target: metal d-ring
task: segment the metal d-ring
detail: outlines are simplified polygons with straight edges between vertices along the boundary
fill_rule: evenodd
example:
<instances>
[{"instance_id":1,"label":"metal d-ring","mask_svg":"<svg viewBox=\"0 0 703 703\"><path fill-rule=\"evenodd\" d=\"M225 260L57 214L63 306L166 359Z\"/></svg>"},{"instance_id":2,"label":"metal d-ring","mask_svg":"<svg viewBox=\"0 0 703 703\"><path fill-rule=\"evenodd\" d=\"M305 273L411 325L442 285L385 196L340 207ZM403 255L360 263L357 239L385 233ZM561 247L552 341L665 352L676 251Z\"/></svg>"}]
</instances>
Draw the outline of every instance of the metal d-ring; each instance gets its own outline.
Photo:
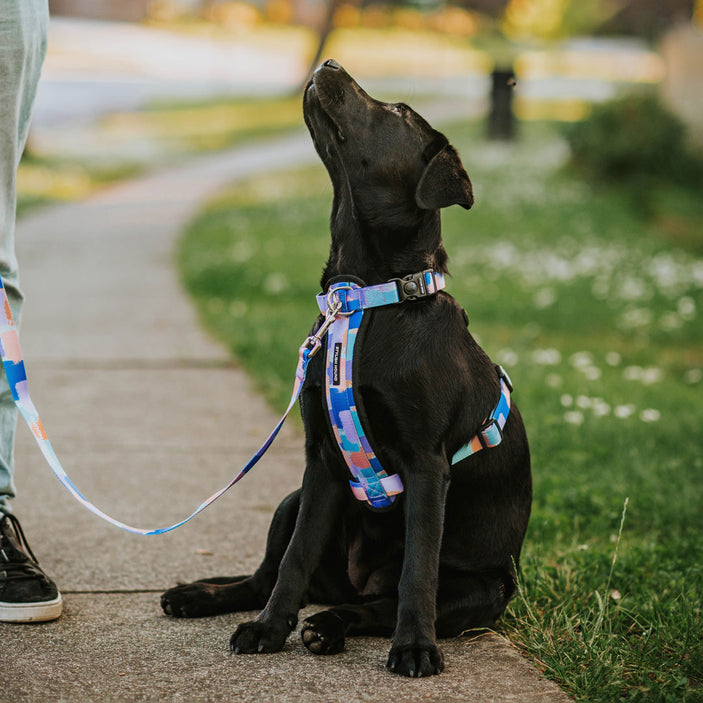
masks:
<instances>
[{"instance_id":1,"label":"metal d-ring","mask_svg":"<svg viewBox=\"0 0 703 703\"><path fill-rule=\"evenodd\" d=\"M353 290L353 286L349 285L341 285L329 290L327 297L327 303L328 309L327 316L331 315L335 317L339 315L347 316L352 315L355 310L342 312L341 308L343 304L338 295L338 292L342 290Z\"/></svg>"}]
</instances>

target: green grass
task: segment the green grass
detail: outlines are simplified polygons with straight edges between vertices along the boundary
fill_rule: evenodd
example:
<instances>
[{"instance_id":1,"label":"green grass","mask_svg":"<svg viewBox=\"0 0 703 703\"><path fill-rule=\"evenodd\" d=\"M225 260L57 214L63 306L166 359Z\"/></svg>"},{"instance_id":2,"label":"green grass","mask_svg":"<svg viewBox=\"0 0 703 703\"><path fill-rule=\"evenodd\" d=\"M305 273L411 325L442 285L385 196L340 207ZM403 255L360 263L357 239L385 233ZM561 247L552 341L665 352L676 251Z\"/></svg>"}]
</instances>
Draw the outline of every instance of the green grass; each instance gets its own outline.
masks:
<instances>
[{"instance_id":1,"label":"green grass","mask_svg":"<svg viewBox=\"0 0 703 703\"><path fill-rule=\"evenodd\" d=\"M544 125L523 126L521 142L513 147L482 142L478 125L468 124L445 130L460 150L475 187L478 202L469 214L457 208L444 212L444 237L450 257L449 291L468 309L471 330L491 356L510 371L530 438L534 473L534 507L522 558L520 591L498 629L526 653L578 700L703 701L701 602L703 594L702 484L703 292L703 207L695 194L662 186L645 216L626 191L591 189L564 169L565 147L554 128ZM272 404L281 409L288 400L298 348L316 316L315 294L328 247L328 216L332 194L322 167L262 177L232 188L197 218L183 238L180 254L182 274L207 326L226 342ZM677 237L660 223L677 216Z\"/></svg>"}]
</instances>

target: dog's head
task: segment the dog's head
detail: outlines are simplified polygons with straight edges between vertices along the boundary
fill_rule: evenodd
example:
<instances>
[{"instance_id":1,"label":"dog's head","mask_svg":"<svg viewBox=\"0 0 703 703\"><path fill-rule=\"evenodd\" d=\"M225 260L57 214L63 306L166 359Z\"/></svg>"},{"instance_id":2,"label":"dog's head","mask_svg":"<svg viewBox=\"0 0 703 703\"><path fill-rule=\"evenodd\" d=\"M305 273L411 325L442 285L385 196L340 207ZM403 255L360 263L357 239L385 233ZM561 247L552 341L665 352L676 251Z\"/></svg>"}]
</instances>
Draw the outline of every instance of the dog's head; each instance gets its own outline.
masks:
<instances>
[{"instance_id":1,"label":"dog's head","mask_svg":"<svg viewBox=\"0 0 703 703\"><path fill-rule=\"evenodd\" d=\"M398 226L400 220L407 228L424 213L457 204L467 209L474 203L471 183L458 155L444 135L434 129L418 114L406 105L381 102L370 97L338 63L329 59L318 68L306 89L304 100L304 116L316 148L331 177L337 198L351 195L356 218L369 218L371 226Z\"/></svg>"}]
</instances>

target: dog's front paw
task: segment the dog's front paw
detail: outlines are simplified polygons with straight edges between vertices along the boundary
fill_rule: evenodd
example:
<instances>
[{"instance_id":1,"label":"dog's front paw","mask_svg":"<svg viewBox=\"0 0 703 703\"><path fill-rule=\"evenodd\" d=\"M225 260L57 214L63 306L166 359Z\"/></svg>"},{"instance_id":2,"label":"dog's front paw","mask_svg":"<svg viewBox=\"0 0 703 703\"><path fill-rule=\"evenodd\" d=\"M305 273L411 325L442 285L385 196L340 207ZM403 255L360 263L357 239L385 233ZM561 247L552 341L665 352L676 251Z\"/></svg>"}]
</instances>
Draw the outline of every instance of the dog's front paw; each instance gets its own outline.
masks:
<instances>
[{"instance_id":1,"label":"dog's front paw","mask_svg":"<svg viewBox=\"0 0 703 703\"><path fill-rule=\"evenodd\" d=\"M343 651L345 642L345 628L344 621L337 615L330 611L322 611L311 616L304 621L301 632L302 641L310 651L316 654L335 654Z\"/></svg>"},{"instance_id":2,"label":"dog's front paw","mask_svg":"<svg viewBox=\"0 0 703 703\"><path fill-rule=\"evenodd\" d=\"M170 589L161 596L161 606L165 614L180 618L189 618L202 617L216 613L214 606L214 595L212 587L202 583L196 582L178 586Z\"/></svg>"},{"instance_id":3,"label":"dog's front paw","mask_svg":"<svg viewBox=\"0 0 703 703\"><path fill-rule=\"evenodd\" d=\"M230 650L235 654L271 653L281 651L291 628L274 627L268 621L251 621L240 624L230 639Z\"/></svg>"},{"instance_id":4,"label":"dog's front paw","mask_svg":"<svg viewBox=\"0 0 703 703\"><path fill-rule=\"evenodd\" d=\"M444 657L438 646L434 643L416 644L401 646L393 646L390 651L387 663L387 667L391 672L408 677L420 677L438 674L444 670Z\"/></svg>"}]
</instances>

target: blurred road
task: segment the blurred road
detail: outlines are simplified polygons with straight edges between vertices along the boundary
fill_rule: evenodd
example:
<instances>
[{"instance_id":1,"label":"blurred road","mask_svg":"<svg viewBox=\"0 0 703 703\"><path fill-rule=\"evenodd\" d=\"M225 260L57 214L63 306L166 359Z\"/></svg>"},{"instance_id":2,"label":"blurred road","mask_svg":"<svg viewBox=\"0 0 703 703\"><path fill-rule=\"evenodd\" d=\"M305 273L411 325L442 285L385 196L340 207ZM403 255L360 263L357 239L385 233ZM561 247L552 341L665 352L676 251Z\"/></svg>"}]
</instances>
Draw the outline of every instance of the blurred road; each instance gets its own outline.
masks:
<instances>
[{"instance_id":1,"label":"blurred road","mask_svg":"<svg viewBox=\"0 0 703 703\"><path fill-rule=\"evenodd\" d=\"M279 46L276 51L260 47L245 39L232 43L196 36L190 36L134 24L104 22L56 17L51 20L48 52L35 108L34 127L40 128L76 119L93 119L109 112L133 110L155 98L199 98L214 95L275 93L292 89L302 78L306 69L294 46Z\"/></svg>"}]
</instances>

